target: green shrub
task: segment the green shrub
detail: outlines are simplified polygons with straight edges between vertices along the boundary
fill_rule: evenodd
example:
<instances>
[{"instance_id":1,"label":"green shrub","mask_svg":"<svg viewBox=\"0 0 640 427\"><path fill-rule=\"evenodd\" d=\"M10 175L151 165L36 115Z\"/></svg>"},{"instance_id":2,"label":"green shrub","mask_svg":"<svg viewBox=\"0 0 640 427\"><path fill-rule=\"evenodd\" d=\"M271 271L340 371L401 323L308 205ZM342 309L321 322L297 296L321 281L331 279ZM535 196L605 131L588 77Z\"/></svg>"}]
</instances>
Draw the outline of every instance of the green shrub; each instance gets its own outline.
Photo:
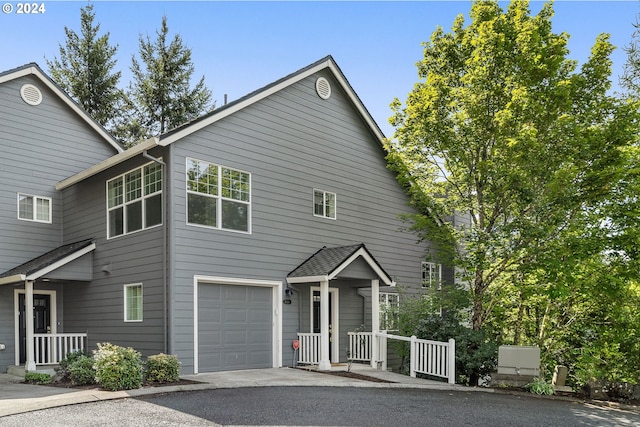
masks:
<instances>
[{"instance_id":1,"label":"green shrub","mask_svg":"<svg viewBox=\"0 0 640 427\"><path fill-rule=\"evenodd\" d=\"M179 381L179 375L180 363L177 356L160 353L161 354L153 355L148 357L145 366L145 377L146 381L161 383L174 382Z\"/></svg>"},{"instance_id":2,"label":"green shrub","mask_svg":"<svg viewBox=\"0 0 640 427\"><path fill-rule=\"evenodd\" d=\"M94 359L91 357L83 354L76 358L67 369L69 374L69 378L73 385L79 385L94 384L96 372L94 368Z\"/></svg>"},{"instance_id":3,"label":"green shrub","mask_svg":"<svg viewBox=\"0 0 640 427\"><path fill-rule=\"evenodd\" d=\"M46 373L30 372L25 372L25 382L32 384L42 385L51 384L51 375Z\"/></svg>"},{"instance_id":4,"label":"green shrub","mask_svg":"<svg viewBox=\"0 0 640 427\"><path fill-rule=\"evenodd\" d=\"M99 385L104 388L113 391L140 388L142 383L143 374L141 354L132 348L126 348L108 343L98 343L98 349L94 351L94 365L96 372L95 378Z\"/></svg>"},{"instance_id":5,"label":"green shrub","mask_svg":"<svg viewBox=\"0 0 640 427\"><path fill-rule=\"evenodd\" d=\"M554 387L552 384L548 383L541 379L536 377L533 381L525 386L530 392L535 394L542 395L554 395Z\"/></svg>"},{"instance_id":6,"label":"green shrub","mask_svg":"<svg viewBox=\"0 0 640 427\"><path fill-rule=\"evenodd\" d=\"M91 359L91 355L87 352L71 352L66 355L64 359L59 362L59 367L55 369L61 381L70 381L70 368L73 363L82 357L87 357Z\"/></svg>"}]
</instances>

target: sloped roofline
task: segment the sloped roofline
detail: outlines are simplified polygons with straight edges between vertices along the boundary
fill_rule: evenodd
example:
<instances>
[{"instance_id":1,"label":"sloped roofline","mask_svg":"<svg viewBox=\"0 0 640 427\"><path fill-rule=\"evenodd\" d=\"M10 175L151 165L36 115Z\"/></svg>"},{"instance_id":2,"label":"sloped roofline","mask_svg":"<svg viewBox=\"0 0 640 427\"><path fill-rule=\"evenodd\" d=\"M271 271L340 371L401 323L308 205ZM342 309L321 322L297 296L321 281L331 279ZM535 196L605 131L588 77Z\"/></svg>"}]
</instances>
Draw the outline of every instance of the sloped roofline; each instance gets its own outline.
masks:
<instances>
[{"instance_id":1,"label":"sloped roofline","mask_svg":"<svg viewBox=\"0 0 640 427\"><path fill-rule=\"evenodd\" d=\"M344 75L331 55L329 55L316 62L245 96L194 120L164 134L159 137L159 144L165 146L170 144L240 110L245 108L324 69L330 70L372 132L382 145L385 136Z\"/></svg>"},{"instance_id":2,"label":"sloped roofline","mask_svg":"<svg viewBox=\"0 0 640 427\"><path fill-rule=\"evenodd\" d=\"M86 240L64 245L54 249L23 264L2 274L0 278L0 285L17 283L27 281L33 281L67 264L96 249L96 245L92 238Z\"/></svg>"},{"instance_id":3,"label":"sloped roofline","mask_svg":"<svg viewBox=\"0 0 640 427\"><path fill-rule=\"evenodd\" d=\"M30 63L20 67L0 73L0 84L26 76L31 75L37 78L52 91L67 105L77 114L110 145L119 153L123 152L124 148L98 123L85 111L63 90L35 63Z\"/></svg>"},{"instance_id":4,"label":"sloped roofline","mask_svg":"<svg viewBox=\"0 0 640 427\"><path fill-rule=\"evenodd\" d=\"M396 286L393 280L369 251L363 243L356 245L346 246L330 248L324 247L319 250L300 264L300 265L287 275L287 282L291 284L319 282L332 280L338 277L341 272L352 264L357 258L362 258L386 286ZM324 261L319 263L324 264L318 272L312 268L313 272L305 274L300 274L300 272L305 266L313 263L327 253L327 252L336 251L347 251L341 254L340 258L328 262Z\"/></svg>"},{"instance_id":5,"label":"sloped roofline","mask_svg":"<svg viewBox=\"0 0 640 427\"><path fill-rule=\"evenodd\" d=\"M56 190L61 190L122 162L156 146L167 146L189 135L239 111L324 69L330 70L358 112L382 147L384 139L384 135L358 96L349 83L333 58L329 55L312 64L244 96L194 120L157 137L153 137L130 149L120 153L106 160L60 182L56 186Z\"/></svg>"}]
</instances>

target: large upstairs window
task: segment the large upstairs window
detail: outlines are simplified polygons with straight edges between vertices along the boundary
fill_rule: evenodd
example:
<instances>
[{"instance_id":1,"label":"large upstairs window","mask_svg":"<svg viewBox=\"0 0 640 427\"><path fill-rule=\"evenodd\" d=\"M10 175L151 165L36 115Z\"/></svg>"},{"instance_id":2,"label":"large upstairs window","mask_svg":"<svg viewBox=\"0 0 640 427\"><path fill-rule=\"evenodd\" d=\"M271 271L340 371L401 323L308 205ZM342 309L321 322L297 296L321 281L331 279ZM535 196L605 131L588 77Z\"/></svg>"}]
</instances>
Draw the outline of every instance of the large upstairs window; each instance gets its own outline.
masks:
<instances>
[{"instance_id":1,"label":"large upstairs window","mask_svg":"<svg viewBox=\"0 0 640 427\"><path fill-rule=\"evenodd\" d=\"M251 229L251 177L250 173L198 160L188 158L186 168L187 200L187 224L196 225L232 231L245 232L249 233Z\"/></svg>"},{"instance_id":2,"label":"large upstairs window","mask_svg":"<svg viewBox=\"0 0 640 427\"><path fill-rule=\"evenodd\" d=\"M108 238L111 238L131 233L162 224L162 165L153 162L107 181Z\"/></svg>"}]
</instances>

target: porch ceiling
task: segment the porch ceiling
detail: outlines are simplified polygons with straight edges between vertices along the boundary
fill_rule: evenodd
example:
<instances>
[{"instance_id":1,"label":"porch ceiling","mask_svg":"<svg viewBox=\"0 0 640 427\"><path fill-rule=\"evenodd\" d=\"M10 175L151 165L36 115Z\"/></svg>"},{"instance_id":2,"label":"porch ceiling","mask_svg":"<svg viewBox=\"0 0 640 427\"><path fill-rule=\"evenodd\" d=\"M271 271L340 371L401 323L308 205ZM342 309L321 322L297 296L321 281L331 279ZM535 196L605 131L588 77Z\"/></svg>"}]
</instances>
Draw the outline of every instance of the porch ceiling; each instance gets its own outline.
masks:
<instances>
[{"instance_id":1,"label":"porch ceiling","mask_svg":"<svg viewBox=\"0 0 640 427\"><path fill-rule=\"evenodd\" d=\"M63 245L5 272L0 274L0 285L18 283L27 280L35 280L44 276L66 265L84 255L94 250L96 246L93 239L88 239L77 242Z\"/></svg>"},{"instance_id":2,"label":"porch ceiling","mask_svg":"<svg viewBox=\"0 0 640 427\"><path fill-rule=\"evenodd\" d=\"M335 247L331 248L323 247L288 274L286 279L290 283L306 283L324 281L328 281L336 278L357 260L360 259L364 261L374 274L376 278L386 285L395 287L395 283L364 245L364 244Z\"/></svg>"}]
</instances>

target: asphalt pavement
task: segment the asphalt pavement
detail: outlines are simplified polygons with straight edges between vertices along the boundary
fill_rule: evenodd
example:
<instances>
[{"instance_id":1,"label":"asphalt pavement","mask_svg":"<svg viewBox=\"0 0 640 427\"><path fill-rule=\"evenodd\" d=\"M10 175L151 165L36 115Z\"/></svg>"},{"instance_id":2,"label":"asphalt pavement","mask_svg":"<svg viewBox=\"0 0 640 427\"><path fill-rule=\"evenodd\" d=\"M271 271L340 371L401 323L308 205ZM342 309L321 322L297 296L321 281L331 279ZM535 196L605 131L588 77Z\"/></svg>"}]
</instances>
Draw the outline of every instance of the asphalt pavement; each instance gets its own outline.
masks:
<instances>
[{"instance_id":1,"label":"asphalt pavement","mask_svg":"<svg viewBox=\"0 0 640 427\"><path fill-rule=\"evenodd\" d=\"M392 372L376 370L366 365L353 364L351 371L390 382L382 383L325 374L308 370L288 368L275 368L232 371L187 375L180 377L198 382L194 384L174 385L159 387L146 387L134 390L112 391L102 390L98 387L90 389L76 389L25 384L22 378L0 373L0 417L15 414L60 406L149 395L160 393L226 388L294 386L401 388L407 387L440 389L441 390L466 389L466 387L411 377ZM333 368L337 370L346 370L346 365Z\"/></svg>"},{"instance_id":2,"label":"asphalt pavement","mask_svg":"<svg viewBox=\"0 0 640 427\"><path fill-rule=\"evenodd\" d=\"M527 393L507 394L484 388L472 388L413 378L389 372L377 371L362 365L354 365L355 372L392 382L382 383L287 368L224 372L183 377L199 382L194 384L111 392L98 389L78 390L5 382L12 379L0 378L0 422L0 427L117 426L187 426L252 425L309 426L435 426L460 425L523 426L574 425L597 426L623 426L640 425L640 408L559 398L540 398Z\"/></svg>"}]
</instances>

